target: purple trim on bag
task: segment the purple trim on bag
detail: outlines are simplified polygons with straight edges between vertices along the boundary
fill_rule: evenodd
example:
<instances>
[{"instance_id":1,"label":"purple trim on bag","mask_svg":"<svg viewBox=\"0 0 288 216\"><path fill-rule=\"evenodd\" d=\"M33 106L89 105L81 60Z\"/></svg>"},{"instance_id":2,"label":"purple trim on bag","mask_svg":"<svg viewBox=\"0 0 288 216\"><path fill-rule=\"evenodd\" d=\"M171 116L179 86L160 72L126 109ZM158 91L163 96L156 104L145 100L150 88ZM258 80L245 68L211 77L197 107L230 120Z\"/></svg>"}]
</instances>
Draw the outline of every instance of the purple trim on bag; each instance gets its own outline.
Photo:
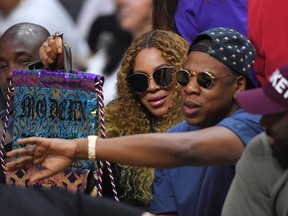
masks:
<instances>
[{"instance_id":1,"label":"purple trim on bag","mask_svg":"<svg viewBox=\"0 0 288 216\"><path fill-rule=\"evenodd\" d=\"M60 71L52 72L44 70L33 70L35 71L27 70L13 70L13 81L15 86L33 87L36 82L38 87L58 88L73 89L77 89L87 91L95 91L95 86L93 85L101 80L104 81L104 77L100 75L89 73L77 71L73 71L70 73ZM29 74L29 76L26 75Z\"/></svg>"}]
</instances>

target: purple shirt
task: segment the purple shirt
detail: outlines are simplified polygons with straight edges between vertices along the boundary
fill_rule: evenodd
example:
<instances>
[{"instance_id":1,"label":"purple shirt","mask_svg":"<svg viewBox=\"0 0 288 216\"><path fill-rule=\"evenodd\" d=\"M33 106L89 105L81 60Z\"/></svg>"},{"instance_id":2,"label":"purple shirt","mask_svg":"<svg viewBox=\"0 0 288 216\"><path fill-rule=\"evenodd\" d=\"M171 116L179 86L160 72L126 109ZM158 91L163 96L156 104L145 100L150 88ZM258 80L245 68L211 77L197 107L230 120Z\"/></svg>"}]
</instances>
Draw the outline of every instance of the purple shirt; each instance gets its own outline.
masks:
<instances>
[{"instance_id":1,"label":"purple shirt","mask_svg":"<svg viewBox=\"0 0 288 216\"><path fill-rule=\"evenodd\" d=\"M205 30L216 27L227 27L232 28L247 36L247 0L183 0L179 0L175 15L175 19L176 27L180 35L190 43L194 38L197 34Z\"/></svg>"}]
</instances>

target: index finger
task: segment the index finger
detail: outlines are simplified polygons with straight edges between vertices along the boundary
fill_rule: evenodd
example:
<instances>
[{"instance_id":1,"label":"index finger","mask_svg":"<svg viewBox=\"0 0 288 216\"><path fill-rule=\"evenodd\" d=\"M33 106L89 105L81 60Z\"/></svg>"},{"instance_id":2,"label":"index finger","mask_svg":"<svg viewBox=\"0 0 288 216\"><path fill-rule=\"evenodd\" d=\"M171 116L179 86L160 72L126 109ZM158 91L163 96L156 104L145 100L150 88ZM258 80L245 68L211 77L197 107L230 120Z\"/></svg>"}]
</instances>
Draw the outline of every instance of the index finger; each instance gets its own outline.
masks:
<instances>
[{"instance_id":1,"label":"index finger","mask_svg":"<svg viewBox=\"0 0 288 216\"><path fill-rule=\"evenodd\" d=\"M45 51L48 56L53 59L55 59L56 56L62 53L62 39L63 38L59 37L49 36L46 41L49 45L46 50ZM50 49L48 49L49 46ZM60 48L61 50L59 50Z\"/></svg>"},{"instance_id":2,"label":"index finger","mask_svg":"<svg viewBox=\"0 0 288 216\"><path fill-rule=\"evenodd\" d=\"M34 149L34 146L28 146L24 148L20 148L12 150L6 153L7 158L8 157L20 156L27 155L25 156L29 155L33 155L35 147Z\"/></svg>"},{"instance_id":3,"label":"index finger","mask_svg":"<svg viewBox=\"0 0 288 216\"><path fill-rule=\"evenodd\" d=\"M62 37L59 36L54 38L56 50L57 50L57 54L61 54L62 52L62 47L63 41Z\"/></svg>"},{"instance_id":4,"label":"index finger","mask_svg":"<svg viewBox=\"0 0 288 216\"><path fill-rule=\"evenodd\" d=\"M37 144L35 145L39 144L39 142L44 138L36 137L30 137L26 138L21 138L17 140L18 144L22 145L33 144Z\"/></svg>"}]
</instances>

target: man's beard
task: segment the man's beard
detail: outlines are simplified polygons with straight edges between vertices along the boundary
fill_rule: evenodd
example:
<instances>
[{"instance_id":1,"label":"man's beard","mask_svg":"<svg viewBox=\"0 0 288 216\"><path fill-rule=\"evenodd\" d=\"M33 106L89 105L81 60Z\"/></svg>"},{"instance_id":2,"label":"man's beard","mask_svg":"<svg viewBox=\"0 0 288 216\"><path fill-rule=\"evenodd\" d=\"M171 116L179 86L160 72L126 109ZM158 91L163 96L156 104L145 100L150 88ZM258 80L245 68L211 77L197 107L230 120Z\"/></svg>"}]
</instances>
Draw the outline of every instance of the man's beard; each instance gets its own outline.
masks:
<instances>
[{"instance_id":1,"label":"man's beard","mask_svg":"<svg viewBox=\"0 0 288 216\"><path fill-rule=\"evenodd\" d=\"M287 140L283 140L283 139L281 140L275 140L275 143L271 145L272 155L279 163L284 169L288 168L288 145Z\"/></svg>"}]
</instances>

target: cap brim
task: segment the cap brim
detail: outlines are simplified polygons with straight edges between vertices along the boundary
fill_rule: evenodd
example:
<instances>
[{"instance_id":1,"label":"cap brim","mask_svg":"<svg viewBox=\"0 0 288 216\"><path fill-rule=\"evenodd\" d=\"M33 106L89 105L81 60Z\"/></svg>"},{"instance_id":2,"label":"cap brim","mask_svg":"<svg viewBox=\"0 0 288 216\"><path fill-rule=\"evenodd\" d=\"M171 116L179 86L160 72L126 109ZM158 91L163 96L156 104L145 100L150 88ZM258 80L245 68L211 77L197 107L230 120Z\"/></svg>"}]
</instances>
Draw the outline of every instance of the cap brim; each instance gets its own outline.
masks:
<instances>
[{"instance_id":1,"label":"cap brim","mask_svg":"<svg viewBox=\"0 0 288 216\"><path fill-rule=\"evenodd\" d=\"M262 88L256 88L258 89L245 90L247 91L240 92L236 94L236 98L241 107L246 111L250 113L257 114L271 114L279 112L287 111L287 107L284 106L278 103L271 99L264 93Z\"/></svg>"}]
</instances>

